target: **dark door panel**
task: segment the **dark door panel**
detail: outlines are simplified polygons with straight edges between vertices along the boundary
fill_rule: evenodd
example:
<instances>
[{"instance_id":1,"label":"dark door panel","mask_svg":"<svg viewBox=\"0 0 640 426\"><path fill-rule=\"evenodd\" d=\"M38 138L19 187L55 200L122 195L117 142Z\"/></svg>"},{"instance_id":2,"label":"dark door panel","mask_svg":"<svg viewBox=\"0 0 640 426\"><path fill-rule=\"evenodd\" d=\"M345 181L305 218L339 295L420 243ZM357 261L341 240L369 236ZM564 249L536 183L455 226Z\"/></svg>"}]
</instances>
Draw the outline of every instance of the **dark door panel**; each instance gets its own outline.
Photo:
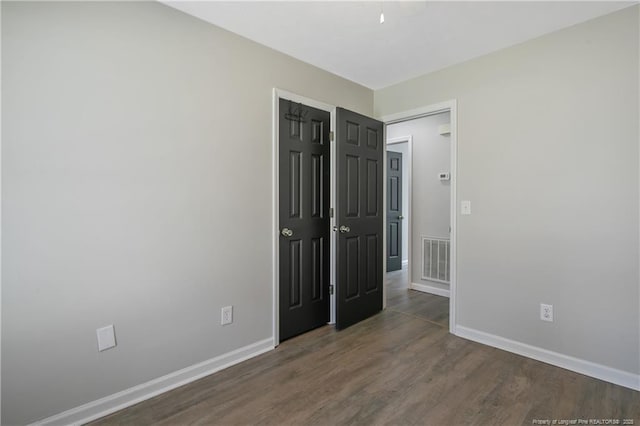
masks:
<instances>
[{"instance_id":1,"label":"dark door panel","mask_svg":"<svg viewBox=\"0 0 640 426\"><path fill-rule=\"evenodd\" d=\"M280 99L279 106L279 221L280 226L279 263L280 282L279 287L279 333L281 341L325 324L329 321L329 201L330 178L329 159L330 148L329 141L330 113L286 100Z\"/></svg>"},{"instance_id":2,"label":"dark door panel","mask_svg":"<svg viewBox=\"0 0 640 426\"><path fill-rule=\"evenodd\" d=\"M388 151L387 154L387 255L387 271L393 271L401 269L402 255L402 222L403 218L402 205L402 153Z\"/></svg>"},{"instance_id":3,"label":"dark door panel","mask_svg":"<svg viewBox=\"0 0 640 426\"><path fill-rule=\"evenodd\" d=\"M382 309L383 295L383 249L382 245L383 223L383 195L382 190L383 168L383 124L373 119L338 107L336 115L337 167L337 223L338 227L337 258L337 310L336 327L341 329L367 318Z\"/></svg>"}]
</instances>

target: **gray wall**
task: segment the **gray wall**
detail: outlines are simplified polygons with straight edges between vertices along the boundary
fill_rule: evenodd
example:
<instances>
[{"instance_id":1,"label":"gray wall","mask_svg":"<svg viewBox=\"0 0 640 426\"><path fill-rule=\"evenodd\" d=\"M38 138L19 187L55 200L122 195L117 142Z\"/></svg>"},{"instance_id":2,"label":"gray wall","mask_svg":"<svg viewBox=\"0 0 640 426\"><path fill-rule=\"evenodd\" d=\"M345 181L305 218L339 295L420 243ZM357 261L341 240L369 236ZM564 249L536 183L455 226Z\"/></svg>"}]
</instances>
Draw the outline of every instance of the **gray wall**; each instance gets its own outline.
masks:
<instances>
[{"instance_id":1,"label":"gray wall","mask_svg":"<svg viewBox=\"0 0 640 426\"><path fill-rule=\"evenodd\" d=\"M374 94L369 90L154 2L118 2L20 3L2 2L2 164L3 218L2 263L2 424L19 424L43 418L272 336L272 159L272 87L277 87L371 115ZM99 354L96 350L95 328L114 323L119 347ZM221 306L234 305L234 325L219 326Z\"/></svg>"},{"instance_id":2,"label":"gray wall","mask_svg":"<svg viewBox=\"0 0 640 426\"><path fill-rule=\"evenodd\" d=\"M387 145L387 151L397 152L402 154L402 211L405 218L402 223L402 262L406 262L408 259L408 226L410 214L409 207L409 154L408 145L407 141L402 143ZM387 127L386 132L388 139L389 137L389 127Z\"/></svg>"},{"instance_id":3,"label":"gray wall","mask_svg":"<svg viewBox=\"0 0 640 426\"><path fill-rule=\"evenodd\" d=\"M272 305L271 282L271 89L275 86L367 114L385 115L457 97L459 109L459 199L471 199L474 215L459 217L458 312L461 325L639 374L638 216L638 7L630 9L380 91L373 92L156 3L2 3L2 265L2 423L27 423L99 398L271 336ZM100 354L96 353L95 328L114 323L119 347ZM554 303L556 320L551 324L538 321L538 303ZM219 327L220 306L235 305L233 326Z\"/></svg>"},{"instance_id":4,"label":"gray wall","mask_svg":"<svg viewBox=\"0 0 640 426\"><path fill-rule=\"evenodd\" d=\"M375 112L378 117L455 98L458 102L458 200L472 200L472 216L458 216L458 324L471 328L636 374L640 373L638 237L639 226L638 35L639 10L636 6L553 34L375 92ZM554 304L556 322L548 323L538 320L540 302Z\"/></svg>"},{"instance_id":5,"label":"gray wall","mask_svg":"<svg viewBox=\"0 0 640 426\"><path fill-rule=\"evenodd\" d=\"M451 188L450 181L440 181L437 176L441 172L450 172L451 157L450 135L439 135L438 129L440 125L449 123L451 115L447 112L390 125L386 127L387 138L392 138L412 135L413 139L412 196L412 245L411 282L425 284L448 291L450 285L422 279L422 236L449 239L450 213L450 194Z\"/></svg>"}]
</instances>

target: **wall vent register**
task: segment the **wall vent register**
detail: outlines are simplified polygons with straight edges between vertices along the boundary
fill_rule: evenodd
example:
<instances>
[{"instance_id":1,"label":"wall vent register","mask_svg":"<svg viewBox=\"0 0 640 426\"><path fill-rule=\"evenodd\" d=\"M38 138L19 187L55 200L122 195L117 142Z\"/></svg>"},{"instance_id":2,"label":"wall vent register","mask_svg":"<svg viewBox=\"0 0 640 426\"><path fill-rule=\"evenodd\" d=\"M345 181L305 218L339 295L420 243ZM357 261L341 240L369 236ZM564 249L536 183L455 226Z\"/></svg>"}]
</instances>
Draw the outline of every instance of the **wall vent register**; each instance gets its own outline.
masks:
<instances>
[{"instance_id":1,"label":"wall vent register","mask_svg":"<svg viewBox=\"0 0 640 426\"><path fill-rule=\"evenodd\" d=\"M446 284L450 284L450 240L446 239L427 237L422 237L422 279Z\"/></svg>"}]
</instances>

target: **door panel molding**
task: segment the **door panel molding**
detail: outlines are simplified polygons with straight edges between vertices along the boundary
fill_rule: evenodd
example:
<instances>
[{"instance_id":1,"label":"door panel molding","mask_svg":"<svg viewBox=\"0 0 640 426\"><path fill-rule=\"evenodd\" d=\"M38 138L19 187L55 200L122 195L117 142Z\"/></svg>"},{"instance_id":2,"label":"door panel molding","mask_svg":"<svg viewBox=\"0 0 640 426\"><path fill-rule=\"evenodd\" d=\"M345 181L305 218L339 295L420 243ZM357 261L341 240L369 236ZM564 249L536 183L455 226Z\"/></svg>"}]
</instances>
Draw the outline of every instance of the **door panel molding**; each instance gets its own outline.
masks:
<instances>
[{"instance_id":1,"label":"door panel molding","mask_svg":"<svg viewBox=\"0 0 640 426\"><path fill-rule=\"evenodd\" d=\"M364 239L366 247L365 250L366 254L365 267L366 276L365 285L365 293L370 293L377 290L376 284L376 276L381 270L380 265L378 263L378 254L380 251L379 243L380 237L378 234L367 234Z\"/></svg>"},{"instance_id":2,"label":"door panel molding","mask_svg":"<svg viewBox=\"0 0 640 426\"><path fill-rule=\"evenodd\" d=\"M367 175L367 179L366 204L367 208L365 214L368 217L376 217L379 215L378 194L380 188L378 187L379 183L378 175L379 161L371 159L366 159L367 169L366 171Z\"/></svg>"},{"instance_id":3,"label":"door panel molding","mask_svg":"<svg viewBox=\"0 0 640 426\"><path fill-rule=\"evenodd\" d=\"M288 240L289 250L289 260L290 264L288 281L289 292L290 292L289 298L292 302L289 306L289 308L296 308L301 306L301 294L302 272L303 268L302 261L302 241L298 239L294 240Z\"/></svg>"}]
</instances>

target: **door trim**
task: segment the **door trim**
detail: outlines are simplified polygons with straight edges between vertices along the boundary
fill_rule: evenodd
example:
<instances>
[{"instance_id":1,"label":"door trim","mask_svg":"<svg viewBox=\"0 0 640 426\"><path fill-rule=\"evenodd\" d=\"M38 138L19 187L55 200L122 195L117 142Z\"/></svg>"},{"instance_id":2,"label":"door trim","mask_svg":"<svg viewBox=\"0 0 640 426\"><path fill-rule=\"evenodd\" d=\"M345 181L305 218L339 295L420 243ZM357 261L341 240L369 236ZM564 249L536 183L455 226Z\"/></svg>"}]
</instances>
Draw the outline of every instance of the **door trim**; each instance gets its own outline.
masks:
<instances>
[{"instance_id":1,"label":"door trim","mask_svg":"<svg viewBox=\"0 0 640 426\"><path fill-rule=\"evenodd\" d=\"M407 171L406 182L402 183L407 185L408 200L408 211L402 213L407 219L407 263L407 267L409 272L407 276L406 289L410 288L411 281L411 277L412 241L412 187L413 139L412 135L405 136L387 139L384 153L385 157L385 165L387 161L387 152L389 145L394 145L403 143L407 143L407 158L404 160L407 165ZM386 248L386 219L385 224L383 240ZM385 289L385 298L384 305L386 308L386 286ZM386 176L385 178L385 195L386 193Z\"/></svg>"},{"instance_id":2,"label":"door trim","mask_svg":"<svg viewBox=\"0 0 640 426\"><path fill-rule=\"evenodd\" d=\"M450 295L449 330L451 334L456 334L457 322L457 175L457 100L453 99L447 101L414 109L387 115L379 118L386 126L390 124L401 122L449 111L450 113L451 132L450 136L451 146L451 164L450 168L451 178L451 189L450 212L451 234ZM384 178L386 183L386 168ZM385 219L385 230L386 228L386 217Z\"/></svg>"},{"instance_id":3,"label":"door trim","mask_svg":"<svg viewBox=\"0 0 640 426\"><path fill-rule=\"evenodd\" d=\"M273 126L272 141L272 260L272 297L273 321L272 325L274 346L278 346L280 342L279 329L279 246L280 239L279 234L279 114L279 100L282 98L307 105L307 106L326 111L330 113L330 130L335 135L335 128L336 106L325 103L277 88L273 88L273 95L272 122ZM335 162L336 158L335 139L330 144L330 203L335 212ZM336 245L335 237L331 234L330 243L330 285L335 286L335 267ZM336 291L330 297L330 317L329 324L335 323ZM330 226L334 227L336 218L335 214L330 220Z\"/></svg>"}]
</instances>

